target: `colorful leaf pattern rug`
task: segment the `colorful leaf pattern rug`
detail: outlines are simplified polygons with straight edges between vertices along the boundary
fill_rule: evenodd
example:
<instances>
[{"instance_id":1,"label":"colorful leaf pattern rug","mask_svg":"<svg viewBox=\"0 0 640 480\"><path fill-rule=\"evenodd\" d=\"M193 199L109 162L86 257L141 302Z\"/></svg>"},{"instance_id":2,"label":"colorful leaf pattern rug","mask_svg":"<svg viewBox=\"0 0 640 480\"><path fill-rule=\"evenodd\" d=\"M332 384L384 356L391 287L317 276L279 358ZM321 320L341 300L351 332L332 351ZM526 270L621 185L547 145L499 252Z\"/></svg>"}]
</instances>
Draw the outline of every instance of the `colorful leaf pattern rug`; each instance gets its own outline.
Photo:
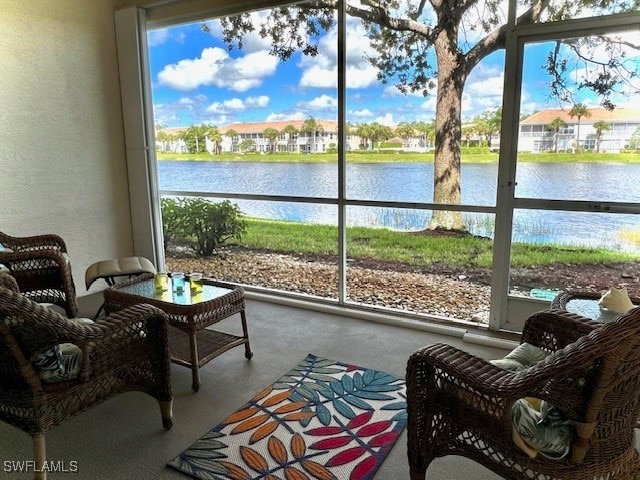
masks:
<instances>
[{"instance_id":1,"label":"colorful leaf pattern rug","mask_svg":"<svg viewBox=\"0 0 640 480\"><path fill-rule=\"evenodd\" d=\"M215 480L251 480L260 479L313 480L364 480L372 478L406 425L406 400L404 380L384 372L321 358L310 353L303 361L273 384L259 393L240 409L220 423L167 465L198 479Z\"/></svg>"}]
</instances>

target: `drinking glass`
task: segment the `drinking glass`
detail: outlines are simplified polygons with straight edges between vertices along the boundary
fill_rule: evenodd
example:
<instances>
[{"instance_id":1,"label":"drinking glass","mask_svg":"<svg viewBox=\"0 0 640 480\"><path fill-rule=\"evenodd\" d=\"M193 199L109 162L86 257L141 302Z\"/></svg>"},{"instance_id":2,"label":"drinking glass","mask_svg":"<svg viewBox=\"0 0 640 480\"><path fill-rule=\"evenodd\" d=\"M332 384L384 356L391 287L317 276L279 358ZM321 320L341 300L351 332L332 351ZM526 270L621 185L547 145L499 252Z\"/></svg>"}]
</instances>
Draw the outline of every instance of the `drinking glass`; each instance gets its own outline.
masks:
<instances>
[{"instance_id":1,"label":"drinking glass","mask_svg":"<svg viewBox=\"0 0 640 480\"><path fill-rule=\"evenodd\" d=\"M191 292L197 294L197 293L201 293L203 290L203 278L202 273L191 273L190 276L190 284Z\"/></svg>"},{"instance_id":2,"label":"drinking glass","mask_svg":"<svg viewBox=\"0 0 640 480\"><path fill-rule=\"evenodd\" d=\"M167 273L161 272L159 272L155 274L154 279L154 284L155 290L159 292L166 291L168 288L168 277Z\"/></svg>"},{"instance_id":3,"label":"drinking glass","mask_svg":"<svg viewBox=\"0 0 640 480\"><path fill-rule=\"evenodd\" d=\"M184 273L180 272L173 272L171 276L172 280L172 284L173 290L176 294L180 294L184 293L185 285L185 280Z\"/></svg>"}]
</instances>

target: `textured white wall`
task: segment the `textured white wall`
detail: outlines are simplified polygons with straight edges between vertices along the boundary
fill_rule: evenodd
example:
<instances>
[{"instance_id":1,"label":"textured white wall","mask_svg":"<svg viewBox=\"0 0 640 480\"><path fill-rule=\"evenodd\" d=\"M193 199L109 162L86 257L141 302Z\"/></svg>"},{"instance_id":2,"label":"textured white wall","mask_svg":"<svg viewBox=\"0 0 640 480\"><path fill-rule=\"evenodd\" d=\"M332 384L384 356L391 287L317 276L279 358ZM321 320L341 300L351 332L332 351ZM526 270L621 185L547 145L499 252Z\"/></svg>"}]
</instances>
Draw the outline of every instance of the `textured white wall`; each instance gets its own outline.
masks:
<instances>
[{"instance_id":1,"label":"textured white wall","mask_svg":"<svg viewBox=\"0 0 640 480\"><path fill-rule=\"evenodd\" d=\"M0 230L15 236L54 233L61 235L67 242L79 295L84 291L84 273L87 266L97 260L130 255L133 249L114 23L114 8L125 2L115 0L0 0Z\"/></svg>"}]
</instances>

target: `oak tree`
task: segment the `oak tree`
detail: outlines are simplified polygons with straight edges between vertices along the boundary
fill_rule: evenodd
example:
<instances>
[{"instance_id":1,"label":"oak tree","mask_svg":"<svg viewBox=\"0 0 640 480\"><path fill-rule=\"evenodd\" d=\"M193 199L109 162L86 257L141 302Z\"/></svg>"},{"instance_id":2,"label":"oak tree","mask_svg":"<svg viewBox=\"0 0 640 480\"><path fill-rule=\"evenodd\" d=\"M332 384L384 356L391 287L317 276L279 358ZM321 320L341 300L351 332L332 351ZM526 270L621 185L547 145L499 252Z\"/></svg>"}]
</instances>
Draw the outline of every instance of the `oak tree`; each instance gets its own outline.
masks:
<instances>
[{"instance_id":1,"label":"oak tree","mask_svg":"<svg viewBox=\"0 0 640 480\"><path fill-rule=\"evenodd\" d=\"M460 182L462 97L465 84L471 72L483 59L506 46L507 34L504 3L498 0L369 0L347 1L346 14L362 21L375 54L369 57L370 63L377 68L379 82L395 84L402 93L420 92L427 97L436 88L434 183L433 203L458 205L461 200ZM589 37L559 40L547 59L545 68L551 77L549 88L550 94L565 102L570 101L578 88L590 89L599 95L604 106L612 108L612 95L639 72L638 63L631 64L618 48L599 48L616 43L630 49L638 47L606 35L597 34ZM254 31L270 41L272 54L285 61L298 51L306 55L317 55L319 38L335 23L338 0L314 0L286 7L274 8L256 24L248 13L222 19L224 41L231 47L242 48L245 35ZM517 23L522 25L584 17L586 12L593 16L639 9L638 0L520 0ZM586 64L597 61L599 68L595 74L577 80L577 84L571 84L566 75L570 68L561 46L572 51ZM435 209L428 228L465 229L461 212ZM605 60L594 54L603 50L609 55Z\"/></svg>"}]
</instances>

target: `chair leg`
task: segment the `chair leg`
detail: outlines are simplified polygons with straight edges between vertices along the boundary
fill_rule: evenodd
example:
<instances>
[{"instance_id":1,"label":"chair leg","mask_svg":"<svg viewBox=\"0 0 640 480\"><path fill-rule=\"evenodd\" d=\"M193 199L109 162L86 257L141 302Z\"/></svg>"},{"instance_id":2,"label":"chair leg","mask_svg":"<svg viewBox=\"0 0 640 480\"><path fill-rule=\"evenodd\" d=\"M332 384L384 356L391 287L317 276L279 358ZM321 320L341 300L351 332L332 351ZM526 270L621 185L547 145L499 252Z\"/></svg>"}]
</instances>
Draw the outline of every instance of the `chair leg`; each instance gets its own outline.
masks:
<instances>
[{"instance_id":1,"label":"chair leg","mask_svg":"<svg viewBox=\"0 0 640 480\"><path fill-rule=\"evenodd\" d=\"M173 425L172 401L173 400L167 401L159 401L159 406L160 406L163 423L164 430L169 430Z\"/></svg>"},{"instance_id":2,"label":"chair leg","mask_svg":"<svg viewBox=\"0 0 640 480\"><path fill-rule=\"evenodd\" d=\"M45 438L44 434L38 434L33 437L33 450L35 467L34 470L34 480L46 480L46 472L43 468L44 464L46 460L46 455Z\"/></svg>"}]
</instances>

